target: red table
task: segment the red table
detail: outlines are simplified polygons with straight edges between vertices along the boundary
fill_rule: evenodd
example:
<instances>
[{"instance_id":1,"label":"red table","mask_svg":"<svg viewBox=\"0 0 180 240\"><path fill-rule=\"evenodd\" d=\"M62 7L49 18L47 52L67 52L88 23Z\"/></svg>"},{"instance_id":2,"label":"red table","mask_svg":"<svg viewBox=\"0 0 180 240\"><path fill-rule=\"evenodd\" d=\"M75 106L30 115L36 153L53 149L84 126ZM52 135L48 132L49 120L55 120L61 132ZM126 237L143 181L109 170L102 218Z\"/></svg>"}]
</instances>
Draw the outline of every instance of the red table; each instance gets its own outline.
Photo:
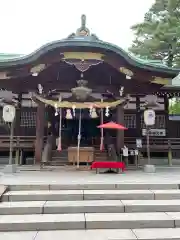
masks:
<instances>
[{"instance_id":1,"label":"red table","mask_svg":"<svg viewBox=\"0 0 180 240\"><path fill-rule=\"evenodd\" d=\"M101 168L102 170L102 168L107 169L105 168L114 169L122 169L122 172L124 172L125 168L125 163L123 162L115 162L109 161L106 161L102 162L93 162L91 166L91 169L96 169L96 170Z\"/></svg>"}]
</instances>

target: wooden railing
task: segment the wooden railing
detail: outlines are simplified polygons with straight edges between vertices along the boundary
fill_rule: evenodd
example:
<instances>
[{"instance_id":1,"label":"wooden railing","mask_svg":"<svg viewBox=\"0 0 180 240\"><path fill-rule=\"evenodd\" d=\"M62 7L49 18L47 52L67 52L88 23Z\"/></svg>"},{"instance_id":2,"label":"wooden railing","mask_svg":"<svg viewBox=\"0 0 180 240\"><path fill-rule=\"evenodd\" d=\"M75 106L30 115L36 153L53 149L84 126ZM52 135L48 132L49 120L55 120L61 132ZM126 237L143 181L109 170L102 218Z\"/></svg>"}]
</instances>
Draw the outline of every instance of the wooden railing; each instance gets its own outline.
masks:
<instances>
[{"instance_id":1,"label":"wooden railing","mask_svg":"<svg viewBox=\"0 0 180 240\"><path fill-rule=\"evenodd\" d=\"M168 138L154 137L150 137L149 141L150 143L150 148L155 151L168 151L169 149L174 150L180 150L180 138ZM136 146L136 138L125 138L125 144L131 148L135 148ZM146 148L147 144L147 142L146 138L143 137L142 140L142 149Z\"/></svg>"},{"instance_id":2,"label":"wooden railing","mask_svg":"<svg viewBox=\"0 0 180 240\"><path fill-rule=\"evenodd\" d=\"M166 153L169 149L174 150L180 150L180 138L174 138L150 137L150 148L155 151L166 151ZM34 148L35 144L36 136L14 136L13 139L13 147L16 149L30 149ZM9 148L10 142L10 137L8 136L0 135L0 150L6 150ZM125 137L124 141L125 145L129 148L136 148L136 138L134 137ZM93 137L89 139L89 144L99 148L100 144L100 137ZM63 147L67 147L71 144L73 144L68 141L68 139L64 140L62 138L62 143ZM142 149L146 150L146 143L147 145L146 139L145 137L142 138ZM112 143L116 144L116 137L111 137L112 139ZM78 140L74 139L74 143L76 146L77 141ZM46 137L44 137L44 141L46 141Z\"/></svg>"},{"instance_id":3,"label":"wooden railing","mask_svg":"<svg viewBox=\"0 0 180 240\"><path fill-rule=\"evenodd\" d=\"M155 151L166 151L166 153L169 149L174 150L180 150L180 138L168 138L154 137L150 137L150 148ZM135 149L136 147L136 138L134 137L125 137L124 139L124 143L130 150L130 148ZM97 146L97 148L100 144L100 138L92 138L92 145ZM146 137L142 137L142 149L145 150L147 146L147 142ZM112 143L116 144L116 137L111 137Z\"/></svg>"},{"instance_id":4,"label":"wooden railing","mask_svg":"<svg viewBox=\"0 0 180 240\"><path fill-rule=\"evenodd\" d=\"M13 148L18 149L30 149L34 148L35 144L35 141L36 137L34 136L14 136L13 139ZM0 150L7 150L9 148L10 144L10 137L8 136L0 135ZM45 141L46 137L44 140Z\"/></svg>"}]
</instances>

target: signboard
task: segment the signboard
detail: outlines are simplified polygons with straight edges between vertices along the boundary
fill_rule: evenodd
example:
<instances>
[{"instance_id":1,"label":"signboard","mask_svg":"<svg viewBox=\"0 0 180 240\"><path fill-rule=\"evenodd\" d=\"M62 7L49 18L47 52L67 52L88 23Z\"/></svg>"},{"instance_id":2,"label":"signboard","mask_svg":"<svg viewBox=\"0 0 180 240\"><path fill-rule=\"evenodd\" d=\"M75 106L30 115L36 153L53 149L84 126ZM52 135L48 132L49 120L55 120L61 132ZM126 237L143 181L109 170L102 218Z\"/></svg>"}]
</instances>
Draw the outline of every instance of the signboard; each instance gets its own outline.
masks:
<instances>
[{"instance_id":1,"label":"signboard","mask_svg":"<svg viewBox=\"0 0 180 240\"><path fill-rule=\"evenodd\" d=\"M147 126L151 126L155 124L155 111L151 109L148 109L144 111L144 122Z\"/></svg>"},{"instance_id":2,"label":"signboard","mask_svg":"<svg viewBox=\"0 0 180 240\"><path fill-rule=\"evenodd\" d=\"M149 136L158 136L162 137L166 136L166 130L164 129L150 129L149 132ZM146 136L147 129L146 131L146 129L142 129L142 135L145 136Z\"/></svg>"}]
</instances>

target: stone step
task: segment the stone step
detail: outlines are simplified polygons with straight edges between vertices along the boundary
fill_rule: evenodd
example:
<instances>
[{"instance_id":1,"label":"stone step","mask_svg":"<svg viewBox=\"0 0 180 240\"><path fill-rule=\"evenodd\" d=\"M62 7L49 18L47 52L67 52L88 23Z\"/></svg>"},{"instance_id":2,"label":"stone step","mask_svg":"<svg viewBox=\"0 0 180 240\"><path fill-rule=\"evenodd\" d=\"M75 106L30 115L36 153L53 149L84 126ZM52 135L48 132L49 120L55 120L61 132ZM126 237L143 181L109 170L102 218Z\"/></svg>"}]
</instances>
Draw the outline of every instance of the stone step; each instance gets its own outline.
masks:
<instances>
[{"instance_id":1,"label":"stone step","mask_svg":"<svg viewBox=\"0 0 180 240\"><path fill-rule=\"evenodd\" d=\"M60 230L86 229L123 229L156 228L169 228L180 227L180 214L173 213L174 215L167 213L146 213L97 213L75 214L42 214L20 215L2 215L0 219L0 231L27 231Z\"/></svg>"},{"instance_id":2,"label":"stone step","mask_svg":"<svg viewBox=\"0 0 180 240\"><path fill-rule=\"evenodd\" d=\"M86 229L131 229L138 228L136 229L143 228L173 228L180 225L178 219L176 222L176 213L174 213L174 215L169 214L166 212L160 213L154 212L148 213L150 212L145 212L141 213L86 213L85 215L86 225Z\"/></svg>"},{"instance_id":3,"label":"stone step","mask_svg":"<svg viewBox=\"0 0 180 240\"><path fill-rule=\"evenodd\" d=\"M5 215L38 214L49 214L80 213L93 213L100 212L98 213L104 212L102 213L115 212L124 212L124 207L120 200L96 200L94 201L33 201L27 202L29 201L19 202L1 202L0 205L0 215Z\"/></svg>"},{"instance_id":4,"label":"stone step","mask_svg":"<svg viewBox=\"0 0 180 240\"><path fill-rule=\"evenodd\" d=\"M180 190L43 190L37 191L39 190L33 191L34 190L30 191L11 191L7 192L2 195L2 201L12 201L10 202L17 201L70 201L91 200L163 200L180 199Z\"/></svg>"},{"instance_id":5,"label":"stone step","mask_svg":"<svg viewBox=\"0 0 180 240\"><path fill-rule=\"evenodd\" d=\"M18 202L0 202L0 215L38 214L57 214L88 213L121 213L125 212L127 213L138 212L136 213L143 212L180 212L180 204L179 200L122 200L124 201L116 200L86 200L82 201L30 201Z\"/></svg>"},{"instance_id":6,"label":"stone step","mask_svg":"<svg viewBox=\"0 0 180 240\"><path fill-rule=\"evenodd\" d=\"M122 200L121 202L124 207L124 212L162 212L179 212L180 210L180 201L178 200Z\"/></svg>"},{"instance_id":7,"label":"stone step","mask_svg":"<svg viewBox=\"0 0 180 240\"><path fill-rule=\"evenodd\" d=\"M57 240L61 239L70 240L74 239L95 240L138 240L136 239L145 240L179 240L180 238L180 228L166 228L168 229L160 228L155 228L153 229L132 229L134 230L128 229L113 229L83 230L75 230L67 231L69 230L53 231L38 231L40 232L35 231L17 232L0 232L0 239L15 240L15 239L22 240L47 240L52 239Z\"/></svg>"},{"instance_id":8,"label":"stone step","mask_svg":"<svg viewBox=\"0 0 180 240\"><path fill-rule=\"evenodd\" d=\"M179 184L165 183L148 183L150 184L144 183L122 183L112 184L96 183L78 184L74 183L70 184L56 184L58 183L46 184L34 183L32 184L28 183L26 184L19 184L14 185L12 184L8 186L9 190L15 191L34 190L87 190L85 189L94 190L112 190L116 189L123 190L148 190L146 189L155 190L175 190L179 189Z\"/></svg>"},{"instance_id":9,"label":"stone step","mask_svg":"<svg viewBox=\"0 0 180 240\"><path fill-rule=\"evenodd\" d=\"M5 200L5 202L10 201L8 202L25 201L66 201L70 200L74 201L83 200L83 190L58 190L50 191L46 190L42 190L40 191L11 191L4 194L3 193L2 199L3 203Z\"/></svg>"}]
</instances>

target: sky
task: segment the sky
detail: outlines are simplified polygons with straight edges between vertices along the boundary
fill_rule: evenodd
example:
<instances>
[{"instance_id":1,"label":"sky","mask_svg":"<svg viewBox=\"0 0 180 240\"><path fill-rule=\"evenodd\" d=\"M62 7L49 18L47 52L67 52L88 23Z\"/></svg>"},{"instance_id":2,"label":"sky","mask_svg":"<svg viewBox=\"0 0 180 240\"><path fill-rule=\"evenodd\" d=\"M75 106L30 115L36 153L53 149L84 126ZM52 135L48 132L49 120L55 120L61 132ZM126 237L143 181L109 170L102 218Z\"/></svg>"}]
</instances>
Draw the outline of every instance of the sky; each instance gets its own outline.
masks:
<instances>
[{"instance_id":1,"label":"sky","mask_svg":"<svg viewBox=\"0 0 180 240\"><path fill-rule=\"evenodd\" d=\"M134 24L143 21L144 15L155 1L153 0L75 0L0 0L0 53L13 53L28 54L34 51L43 45L49 42L65 38L70 34L76 31L77 28L80 27L82 14L86 14L87 22L86 20L87 26L91 32L97 35L100 39L117 45L126 50L130 45L134 37L130 27Z\"/></svg>"}]
</instances>

